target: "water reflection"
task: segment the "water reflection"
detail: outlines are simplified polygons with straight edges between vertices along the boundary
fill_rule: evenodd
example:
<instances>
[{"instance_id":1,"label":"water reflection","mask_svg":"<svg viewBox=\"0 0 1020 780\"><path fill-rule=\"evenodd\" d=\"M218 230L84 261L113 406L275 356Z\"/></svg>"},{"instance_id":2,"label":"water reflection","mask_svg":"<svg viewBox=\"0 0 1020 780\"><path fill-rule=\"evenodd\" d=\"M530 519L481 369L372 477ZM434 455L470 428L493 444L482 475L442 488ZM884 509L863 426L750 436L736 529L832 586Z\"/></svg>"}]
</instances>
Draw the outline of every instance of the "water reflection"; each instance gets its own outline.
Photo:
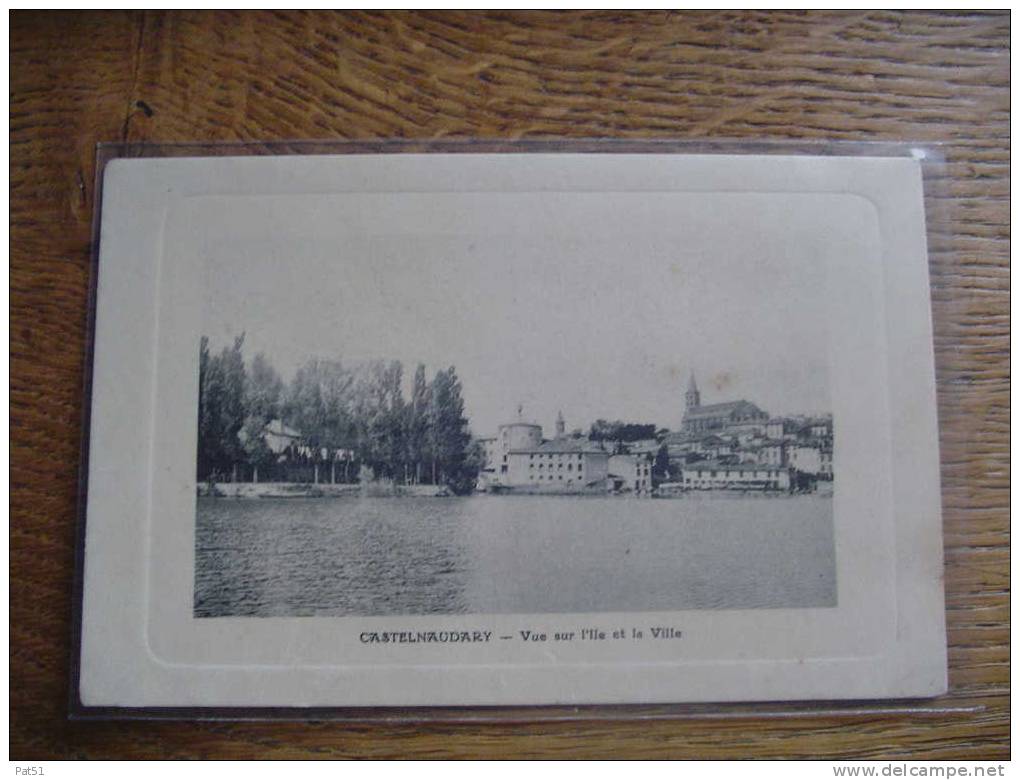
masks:
<instances>
[{"instance_id":1,"label":"water reflection","mask_svg":"<svg viewBox=\"0 0 1020 780\"><path fill-rule=\"evenodd\" d=\"M836 588L831 499L823 497L650 500L522 496L476 497L457 499L364 498L257 500L198 499L196 536L195 616L277 616L636 611L767 607L815 607L836 605Z\"/></svg>"}]
</instances>

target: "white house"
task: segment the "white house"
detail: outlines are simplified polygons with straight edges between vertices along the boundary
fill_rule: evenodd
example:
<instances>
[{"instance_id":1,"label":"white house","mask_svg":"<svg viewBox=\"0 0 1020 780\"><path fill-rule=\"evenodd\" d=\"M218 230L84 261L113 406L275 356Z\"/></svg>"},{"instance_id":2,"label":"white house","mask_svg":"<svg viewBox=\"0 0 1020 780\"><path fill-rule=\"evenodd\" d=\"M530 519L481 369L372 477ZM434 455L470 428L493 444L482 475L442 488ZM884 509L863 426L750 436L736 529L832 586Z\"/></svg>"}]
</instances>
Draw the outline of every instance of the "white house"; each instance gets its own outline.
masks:
<instances>
[{"instance_id":1,"label":"white house","mask_svg":"<svg viewBox=\"0 0 1020 780\"><path fill-rule=\"evenodd\" d=\"M682 466L680 473L679 482L685 490L713 490L722 489L745 490L790 490L790 474L788 468L761 464L740 463L736 464L723 464L713 461L702 461Z\"/></svg>"},{"instance_id":2,"label":"white house","mask_svg":"<svg viewBox=\"0 0 1020 780\"><path fill-rule=\"evenodd\" d=\"M263 435L266 445L274 454L279 455L285 451L291 446L296 444L302 439L302 433L286 425L279 419L272 419L263 430Z\"/></svg>"},{"instance_id":3,"label":"white house","mask_svg":"<svg viewBox=\"0 0 1020 780\"><path fill-rule=\"evenodd\" d=\"M807 474L816 475L822 473L822 465L821 446L814 444L798 444L790 449L790 466L799 471Z\"/></svg>"},{"instance_id":4,"label":"white house","mask_svg":"<svg viewBox=\"0 0 1020 780\"><path fill-rule=\"evenodd\" d=\"M654 458L649 454L619 454L610 456L608 463L608 475L607 486L611 491L630 492L642 495L650 495L652 488L652 469Z\"/></svg>"}]
</instances>

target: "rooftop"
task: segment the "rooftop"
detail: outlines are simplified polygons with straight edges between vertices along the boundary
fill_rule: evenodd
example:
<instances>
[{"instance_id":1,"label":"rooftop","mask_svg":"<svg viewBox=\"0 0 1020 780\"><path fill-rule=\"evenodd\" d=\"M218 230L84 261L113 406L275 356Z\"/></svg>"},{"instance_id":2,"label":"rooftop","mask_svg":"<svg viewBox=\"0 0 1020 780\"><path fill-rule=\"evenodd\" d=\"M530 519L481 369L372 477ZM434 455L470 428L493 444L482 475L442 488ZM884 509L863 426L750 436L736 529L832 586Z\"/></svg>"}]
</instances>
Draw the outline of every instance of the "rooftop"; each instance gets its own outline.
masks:
<instances>
[{"instance_id":1,"label":"rooftop","mask_svg":"<svg viewBox=\"0 0 1020 780\"><path fill-rule=\"evenodd\" d=\"M521 420L518 420L504 423L499 426L500 428L513 427L520 427L541 428L542 426L537 423Z\"/></svg>"},{"instance_id":2,"label":"rooftop","mask_svg":"<svg viewBox=\"0 0 1020 780\"><path fill-rule=\"evenodd\" d=\"M626 445L632 453L638 454L649 453L657 453L663 445L657 442L645 442L629 443Z\"/></svg>"},{"instance_id":3,"label":"rooftop","mask_svg":"<svg viewBox=\"0 0 1020 780\"><path fill-rule=\"evenodd\" d=\"M583 453L608 454L607 450L599 443L583 438L565 437L546 441L536 447L510 450L514 453L570 453L579 454Z\"/></svg>"},{"instance_id":4,"label":"rooftop","mask_svg":"<svg viewBox=\"0 0 1020 780\"><path fill-rule=\"evenodd\" d=\"M741 399L736 401L697 406L689 409L685 415L685 420L730 415L736 413L747 415L761 416L765 414L759 407L749 401Z\"/></svg>"},{"instance_id":5,"label":"rooftop","mask_svg":"<svg viewBox=\"0 0 1020 780\"><path fill-rule=\"evenodd\" d=\"M670 445L675 445L691 443L702 440L703 434L695 433L684 431L668 432L663 438L663 443Z\"/></svg>"},{"instance_id":6,"label":"rooftop","mask_svg":"<svg viewBox=\"0 0 1020 780\"><path fill-rule=\"evenodd\" d=\"M265 427L264 432L270 434L292 438L299 438L303 435L298 431L286 425L278 418L270 421Z\"/></svg>"},{"instance_id":7,"label":"rooftop","mask_svg":"<svg viewBox=\"0 0 1020 780\"><path fill-rule=\"evenodd\" d=\"M726 464L714 461L700 461L683 465L681 470L690 471L770 471L782 470L783 467L773 465L745 463Z\"/></svg>"},{"instance_id":8,"label":"rooftop","mask_svg":"<svg viewBox=\"0 0 1020 780\"><path fill-rule=\"evenodd\" d=\"M714 434L710 434L701 438L701 443L708 446L724 444L732 444L731 440Z\"/></svg>"}]
</instances>

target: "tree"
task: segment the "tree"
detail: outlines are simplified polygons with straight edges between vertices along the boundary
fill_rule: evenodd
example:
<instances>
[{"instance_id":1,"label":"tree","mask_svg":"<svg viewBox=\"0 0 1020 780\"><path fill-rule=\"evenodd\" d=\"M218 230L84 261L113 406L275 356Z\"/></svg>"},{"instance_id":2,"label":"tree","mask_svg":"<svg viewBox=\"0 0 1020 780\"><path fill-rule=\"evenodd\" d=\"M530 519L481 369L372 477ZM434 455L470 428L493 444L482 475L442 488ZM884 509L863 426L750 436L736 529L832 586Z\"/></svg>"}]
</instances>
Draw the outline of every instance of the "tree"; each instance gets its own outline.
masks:
<instances>
[{"instance_id":1,"label":"tree","mask_svg":"<svg viewBox=\"0 0 1020 780\"><path fill-rule=\"evenodd\" d=\"M221 354L224 388L222 415L222 435L223 451L233 472L233 478L236 482L236 466L246 458L239 438L245 419L246 374L242 351L245 335L243 333L234 340L233 348L224 348Z\"/></svg>"},{"instance_id":2,"label":"tree","mask_svg":"<svg viewBox=\"0 0 1020 780\"><path fill-rule=\"evenodd\" d=\"M286 422L302 433L306 443L313 448L317 448L321 445L325 432L327 414L323 396L323 380L324 368L317 359L313 359L297 369L292 381L286 391L283 406L283 415Z\"/></svg>"},{"instance_id":3,"label":"tree","mask_svg":"<svg viewBox=\"0 0 1020 780\"><path fill-rule=\"evenodd\" d=\"M424 364L419 364L416 369L412 387L411 398L405 410L405 430L404 439L407 451L407 459L412 464L414 471L413 481L417 484L422 480L423 465L430 461L429 438L429 413L431 402L431 392L426 377L426 369Z\"/></svg>"},{"instance_id":4,"label":"tree","mask_svg":"<svg viewBox=\"0 0 1020 780\"><path fill-rule=\"evenodd\" d=\"M243 463L252 466L252 479L257 481L261 470L278 459L266 442L266 427L276 418L302 433L299 445L288 451L288 457L305 457L315 468L317 482L320 464L327 463L335 480L338 451L342 451L345 482L352 466L368 467L363 472L419 483L430 470L433 484L445 484L457 493L470 492L483 462L482 453L472 448L459 380L453 367L438 372L430 384L423 364L416 368L409 402L403 397L403 366L400 361L370 361L347 367L338 360L312 359L300 367L287 385L262 352L246 366L243 356L244 333L229 347L214 356L204 335L199 348L198 479L221 479Z\"/></svg>"},{"instance_id":5,"label":"tree","mask_svg":"<svg viewBox=\"0 0 1020 780\"><path fill-rule=\"evenodd\" d=\"M274 453L268 445L265 439L265 423L256 415L248 415L239 435L244 453L244 458L247 463L252 466L252 482L259 482L259 469L269 466L275 462L276 458Z\"/></svg>"},{"instance_id":6,"label":"tree","mask_svg":"<svg viewBox=\"0 0 1020 780\"><path fill-rule=\"evenodd\" d=\"M202 479L232 471L236 472L236 465L244 460L244 453L238 436L245 422L245 395L246 375L242 353L244 333L236 338L232 347L226 347L216 356L210 355L207 337L202 337L200 344L199 375L198 477Z\"/></svg>"},{"instance_id":7,"label":"tree","mask_svg":"<svg viewBox=\"0 0 1020 780\"><path fill-rule=\"evenodd\" d=\"M248 374L245 392L246 414L250 417L262 419L263 425L280 416L280 404L283 392L283 381L263 353L258 353L252 361Z\"/></svg>"},{"instance_id":8,"label":"tree","mask_svg":"<svg viewBox=\"0 0 1020 780\"><path fill-rule=\"evenodd\" d=\"M404 402L402 394L403 367L399 361L382 362L378 361L370 364L367 388L368 396L364 412L367 418L368 446L371 454L369 458L377 474L382 473L394 479L401 474L405 455L404 432Z\"/></svg>"},{"instance_id":9,"label":"tree","mask_svg":"<svg viewBox=\"0 0 1020 780\"><path fill-rule=\"evenodd\" d=\"M448 483L452 491L457 495L467 495L474 491L478 481L478 477L486 462L485 450L481 442L472 438L465 454L465 458L454 478Z\"/></svg>"},{"instance_id":10,"label":"tree","mask_svg":"<svg viewBox=\"0 0 1020 780\"><path fill-rule=\"evenodd\" d=\"M275 455L265 441L265 430L268 424L280 415L280 404L283 388L282 380L263 354L259 352L252 361L245 385L245 417L240 436L246 462L253 467L252 480L258 482L259 468L272 464L275 460Z\"/></svg>"},{"instance_id":11,"label":"tree","mask_svg":"<svg viewBox=\"0 0 1020 780\"><path fill-rule=\"evenodd\" d=\"M437 373L432 383L429 419L429 437L433 463L433 483L445 484L454 492L460 494L470 492L477 478L478 466L468 458L471 439L468 422L463 413L462 387L453 366Z\"/></svg>"},{"instance_id":12,"label":"tree","mask_svg":"<svg viewBox=\"0 0 1020 780\"><path fill-rule=\"evenodd\" d=\"M656 426L652 424L646 424L627 422L616 420L610 422L600 418L590 427L589 438L599 441L631 442L648 439L656 438Z\"/></svg>"},{"instance_id":13,"label":"tree","mask_svg":"<svg viewBox=\"0 0 1020 780\"><path fill-rule=\"evenodd\" d=\"M656 483L660 483L669 479L669 460L668 445L662 444L658 450L652 468L652 475L653 479Z\"/></svg>"},{"instance_id":14,"label":"tree","mask_svg":"<svg viewBox=\"0 0 1020 780\"><path fill-rule=\"evenodd\" d=\"M284 394L282 415L285 422L302 433L303 442L312 452L311 460L317 473L319 464L329 462L331 478L335 478L334 452L339 449L360 451L362 436L357 421L355 384L359 373L336 360L324 360L312 359L299 368ZM344 458L344 481L349 477L350 459Z\"/></svg>"},{"instance_id":15,"label":"tree","mask_svg":"<svg viewBox=\"0 0 1020 780\"><path fill-rule=\"evenodd\" d=\"M211 474L215 455L215 450L213 440L213 427L211 406L210 383L210 357L208 339L204 334L200 339L199 362L199 376L197 438L197 479L202 482Z\"/></svg>"}]
</instances>

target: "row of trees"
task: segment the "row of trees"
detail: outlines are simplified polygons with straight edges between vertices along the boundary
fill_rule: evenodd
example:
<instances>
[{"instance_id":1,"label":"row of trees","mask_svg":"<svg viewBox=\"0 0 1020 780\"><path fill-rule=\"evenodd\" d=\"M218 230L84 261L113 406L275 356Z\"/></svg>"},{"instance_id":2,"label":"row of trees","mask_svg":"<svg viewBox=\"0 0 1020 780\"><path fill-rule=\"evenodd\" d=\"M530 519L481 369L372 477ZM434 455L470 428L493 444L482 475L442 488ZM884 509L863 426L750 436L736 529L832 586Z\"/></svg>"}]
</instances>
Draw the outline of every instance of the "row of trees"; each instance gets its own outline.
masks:
<instances>
[{"instance_id":1,"label":"row of trees","mask_svg":"<svg viewBox=\"0 0 1020 780\"><path fill-rule=\"evenodd\" d=\"M588 432L588 438L597 441L604 441L626 443L631 443L636 441L653 439L668 432L663 429L657 429L656 425L650 424L627 422L619 420L609 421L600 418L591 425Z\"/></svg>"},{"instance_id":2,"label":"row of trees","mask_svg":"<svg viewBox=\"0 0 1020 780\"><path fill-rule=\"evenodd\" d=\"M200 341L199 396L198 479L217 479L236 472L238 465L267 468L278 459L266 443L265 430L270 420L279 419L300 433L301 456L315 462L334 460L338 451L343 453L345 474L353 475L367 465L375 476L403 483L445 484L458 493L471 492L481 464L481 454L473 444L464 412L461 383L453 366L439 371L429 380L424 365L417 365L409 399L405 399L403 366L400 361L370 361L350 366L338 360L310 360L287 384L261 352L246 365L243 353L244 334L216 354L211 353L206 336Z\"/></svg>"}]
</instances>

